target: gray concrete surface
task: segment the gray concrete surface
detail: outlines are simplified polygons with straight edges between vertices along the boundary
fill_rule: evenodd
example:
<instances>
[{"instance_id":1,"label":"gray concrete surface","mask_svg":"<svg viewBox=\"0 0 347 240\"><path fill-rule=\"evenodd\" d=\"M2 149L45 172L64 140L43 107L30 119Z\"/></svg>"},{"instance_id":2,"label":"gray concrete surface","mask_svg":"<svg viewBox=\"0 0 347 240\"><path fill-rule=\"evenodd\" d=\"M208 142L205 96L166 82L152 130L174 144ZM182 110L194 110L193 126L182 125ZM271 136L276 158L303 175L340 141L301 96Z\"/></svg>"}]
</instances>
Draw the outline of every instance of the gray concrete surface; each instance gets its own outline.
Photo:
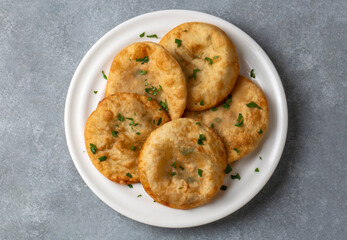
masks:
<instances>
[{"instance_id":1,"label":"gray concrete surface","mask_svg":"<svg viewBox=\"0 0 347 240\"><path fill-rule=\"evenodd\" d=\"M347 6L344 0L330 1L277 1L257 0L248 2L243 0L223 1L96 1L16 1L0 0L0 80L1 84L0 105L0 188L0 239L343 239L347 238L346 125L346 96ZM122 216L107 206L93 194L80 177L71 160L65 140L63 119L65 99L72 75L87 50L105 33L120 23L140 14L163 9L190 9L209 13L227 20L244 30L262 46L274 63L282 79L287 96L289 111L289 130L285 150L277 170L263 190L243 208L228 217L208 225L187 229L167 229L148 226Z\"/></svg>"}]
</instances>

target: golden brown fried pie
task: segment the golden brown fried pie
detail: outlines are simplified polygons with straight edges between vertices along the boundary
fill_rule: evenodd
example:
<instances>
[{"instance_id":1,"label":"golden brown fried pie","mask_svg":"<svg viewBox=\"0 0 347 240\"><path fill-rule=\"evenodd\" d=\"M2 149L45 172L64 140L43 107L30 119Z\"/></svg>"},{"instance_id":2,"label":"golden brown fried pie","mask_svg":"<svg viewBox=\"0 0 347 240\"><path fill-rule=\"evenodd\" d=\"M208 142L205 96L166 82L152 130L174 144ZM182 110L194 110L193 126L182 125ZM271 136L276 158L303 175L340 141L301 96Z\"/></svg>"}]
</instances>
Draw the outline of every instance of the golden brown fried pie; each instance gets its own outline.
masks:
<instances>
[{"instance_id":1,"label":"golden brown fried pie","mask_svg":"<svg viewBox=\"0 0 347 240\"><path fill-rule=\"evenodd\" d=\"M170 120L165 111L159 111L159 105L154 101L148 101L147 97L129 93L117 93L102 100L98 105L96 109L88 118L85 128L85 143L88 154L95 167L106 177L115 182L122 184L127 184L139 182L137 164L140 151L144 142L151 132Z\"/></svg>"},{"instance_id":2,"label":"golden brown fried pie","mask_svg":"<svg viewBox=\"0 0 347 240\"><path fill-rule=\"evenodd\" d=\"M192 118L209 126L220 136L226 147L228 158L228 162L232 162L241 158L252 152L256 148L266 132L269 121L269 113L268 104L265 95L259 87L250 80L240 75L230 96L226 98L222 104L217 107L201 112L185 112L184 117Z\"/></svg>"},{"instance_id":3,"label":"golden brown fried pie","mask_svg":"<svg viewBox=\"0 0 347 240\"><path fill-rule=\"evenodd\" d=\"M177 26L164 36L160 42L175 58L181 66L187 81L188 95L187 106L187 110L194 111L201 111L218 105L231 91L235 83L239 73L239 68L238 59L235 47L229 37L219 28L210 24L198 22L188 22Z\"/></svg>"},{"instance_id":4,"label":"golden brown fried pie","mask_svg":"<svg viewBox=\"0 0 347 240\"><path fill-rule=\"evenodd\" d=\"M167 111L171 119L177 119L182 115L186 106L187 96L187 89L184 75L180 66L165 48L155 43L149 42L138 42L128 46L119 52L115 57L112 63L107 81L106 92L106 97L118 92L126 92L135 93L147 96L148 99L152 99L161 105L162 108Z\"/></svg>"},{"instance_id":5,"label":"golden brown fried pie","mask_svg":"<svg viewBox=\"0 0 347 240\"><path fill-rule=\"evenodd\" d=\"M198 124L193 119L181 118L165 124L151 133L142 148L139 159L139 168L140 180L147 193L156 201L172 208L187 209L198 207L210 201L222 185L225 175L224 170L227 163L224 145L218 136L208 127L202 124Z\"/></svg>"}]
</instances>

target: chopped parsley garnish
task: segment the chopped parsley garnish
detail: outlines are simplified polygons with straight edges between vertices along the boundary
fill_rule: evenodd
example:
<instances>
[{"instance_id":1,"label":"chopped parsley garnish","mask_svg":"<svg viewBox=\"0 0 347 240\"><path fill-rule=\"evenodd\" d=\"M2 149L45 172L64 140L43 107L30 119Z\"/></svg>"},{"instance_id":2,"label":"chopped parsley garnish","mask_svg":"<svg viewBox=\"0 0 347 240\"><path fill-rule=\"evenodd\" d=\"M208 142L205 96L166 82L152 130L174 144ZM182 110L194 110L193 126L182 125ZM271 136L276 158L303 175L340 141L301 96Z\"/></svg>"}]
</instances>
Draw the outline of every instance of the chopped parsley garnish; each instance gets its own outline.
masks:
<instances>
[{"instance_id":1,"label":"chopped parsley garnish","mask_svg":"<svg viewBox=\"0 0 347 240\"><path fill-rule=\"evenodd\" d=\"M211 126L211 128L214 128L214 123L212 123Z\"/></svg>"},{"instance_id":2,"label":"chopped parsley garnish","mask_svg":"<svg viewBox=\"0 0 347 240\"><path fill-rule=\"evenodd\" d=\"M143 196L141 195L140 193L137 197L138 198Z\"/></svg>"},{"instance_id":3,"label":"chopped parsley garnish","mask_svg":"<svg viewBox=\"0 0 347 240\"><path fill-rule=\"evenodd\" d=\"M218 56L214 56L213 59L218 59L220 57Z\"/></svg>"},{"instance_id":4,"label":"chopped parsley garnish","mask_svg":"<svg viewBox=\"0 0 347 240\"><path fill-rule=\"evenodd\" d=\"M235 126L240 127L243 125L244 119L241 113L240 112L237 120L237 124L236 122Z\"/></svg>"},{"instance_id":5,"label":"chopped parsley garnish","mask_svg":"<svg viewBox=\"0 0 347 240\"><path fill-rule=\"evenodd\" d=\"M171 166L175 168L176 168L176 163L174 161L173 164Z\"/></svg>"},{"instance_id":6,"label":"chopped parsley garnish","mask_svg":"<svg viewBox=\"0 0 347 240\"><path fill-rule=\"evenodd\" d=\"M181 45L182 40L178 39L175 39L175 43L177 44L177 48L179 48Z\"/></svg>"},{"instance_id":7,"label":"chopped parsley garnish","mask_svg":"<svg viewBox=\"0 0 347 240\"><path fill-rule=\"evenodd\" d=\"M175 174L176 176L176 172L172 172L171 175L172 178Z\"/></svg>"},{"instance_id":8,"label":"chopped parsley garnish","mask_svg":"<svg viewBox=\"0 0 347 240\"><path fill-rule=\"evenodd\" d=\"M204 170L198 169L198 174L201 178L202 177L203 171Z\"/></svg>"},{"instance_id":9,"label":"chopped parsley garnish","mask_svg":"<svg viewBox=\"0 0 347 240\"><path fill-rule=\"evenodd\" d=\"M233 149L238 153L241 152L236 148Z\"/></svg>"},{"instance_id":10,"label":"chopped parsley garnish","mask_svg":"<svg viewBox=\"0 0 347 240\"><path fill-rule=\"evenodd\" d=\"M200 122L196 122L197 125L201 126L201 123Z\"/></svg>"},{"instance_id":11,"label":"chopped parsley garnish","mask_svg":"<svg viewBox=\"0 0 347 240\"><path fill-rule=\"evenodd\" d=\"M184 170L184 167L180 166L178 167L182 170Z\"/></svg>"},{"instance_id":12,"label":"chopped parsley garnish","mask_svg":"<svg viewBox=\"0 0 347 240\"><path fill-rule=\"evenodd\" d=\"M204 104L204 100L201 100L200 103L201 106L205 105Z\"/></svg>"},{"instance_id":13,"label":"chopped parsley garnish","mask_svg":"<svg viewBox=\"0 0 347 240\"><path fill-rule=\"evenodd\" d=\"M263 132L263 130L261 129L257 132L260 134L264 133Z\"/></svg>"},{"instance_id":14,"label":"chopped parsley garnish","mask_svg":"<svg viewBox=\"0 0 347 240\"><path fill-rule=\"evenodd\" d=\"M186 156L186 155L190 154L194 151L194 147L192 148L188 149L190 148L185 148L181 149L179 148L180 151L182 155Z\"/></svg>"},{"instance_id":15,"label":"chopped parsley garnish","mask_svg":"<svg viewBox=\"0 0 347 240\"><path fill-rule=\"evenodd\" d=\"M117 137L118 131L112 131L112 133L113 137Z\"/></svg>"},{"instance_id":16,"label":"chopped parsley garnish","mask_svg":"<svg viewBox=\"0 0 347 240\"><path fill-rule=\"evenodd\" d=\"M223 185L220 187L220 190L225 191L227 188L227 186Z\"/></svg>"},{"instance_id":17,"label":"chopped parsley garnish","mask_svg":"<svg viewBox=\"0 0 347 240\"><path fill-rule=\"evenodd\" d=\"M126 173L126 176L130 178L133 178L131 174L130 173Z\"/></svg>"},{"instance_id":18,"label":"chopped parsley garnish","mask_svg":"<svg viewBox=\"0 0 347 240\"><path fill-rule=\"evenodd\" d=\"M177 189L182 189L184 187L180 187Z\"/></svg>"},{"instance_id":19,"label":"chopped parsley garnish","mask_svg":"<svg viewBox=\"0 0 347 240\"><path fill-rule=\"evenodd\" d=\"M152 98L150 97L147 98L148 101L152 101Z\"/></svg>"},{"instance_id":20,"label":"chopped parsley garnish","mask_svg":"<svg viewBox=\"0 0 347 240\"><path fill-rule=\"evenodd\" d=\"M182 32L187 32L187 30L183 30Z\"/></svg>"},{"instance_id":21,"label":"chopped parsley garnish","mask_svg":"<svg viewBox=\"0 0 347 240\"><path fill-rule=\"evenodd\" d=\"M160 84L158 88L157 88L153 86L149 88L145 88L146 93L156 96L162 89L161 85Z\"/></svg>"},{"instance_id":22,"label":"chopped parsley garnish","mask_svg":"<svg viewBox=\"0 0 347 240\"><path fill-rule=\"evenodd\" d=\"M211 110L213 111L217 111L217 108L216 107L212 107Z\"/></svg>"},{"instance_id":23,"label":"chopped parsley garnish","mask_svg":"<svg viewBox=\"0 0 347 240\"><path fill-rule=\"evenodd\" d=\"M162 118L159 118L158 123L157 121L157 126L159 126L161 124L162 120Z\"/></svg>"},{"instance_id":24,"label":"chopped parsley garnish","mask_svg":"<svg viewBox=\"0 0 347 240\"><path fill-rule=\"evenodd\" d=\"M251 102L245 105L248 107L251 108L255 108L262 109L262 108L252 101L253 102Z\"/></svg>"},{"instance_id":25,"label":"chopped parsley garnish","mask_svg":"<svg viewBox=\"0 0 347 240\"><path fill-rule=\"evenodd\" d=\"M133 185L132 184L128 184L129 189L130 188L133 188Z\"/></svg>"},{"instance_id":26,"label":"chopped parsley garnish","mask_svg":"<svg viewBox=\"0 0 347 240\"><path fill-rule=\"evenodd\" d=\"M137 122L135 125L133 118L126 118L126 119L131 121L129 124L129 126L135 126L139 124Z\"/></svg>"},{"instance_id":27,"label":"chopped parsley garnish","mask_svg":"<svg viewBox=\"0 0 347 240\"><path fill-rule=\"evenodd\" d=\"M228 174L232 171L232 169L228 163L224 171L227 175Z\"/></svg>"},{"instance_id":28,"label":"chopped parsley garnish","mask_svg":"<svg viewBox=\"0 0 347 240\"><path fill-rule=\"evenodd\" d=\"M140 135L140 132L136 132L136 135Z\"/></svg>"},{"instance_id":29,"label":"chopped parsley garnish","mask_svg":"<svg viewBox=\"0 0 347 240\"><path fill-rule=\"evenodd\" d=\"M90 149L93 154L95 154L97 150L97 149L96 145L95 145L91 143L90 144Z\"/></svg>"},{"instance_id":30,"label":"chopped parsley garnish","mask_svg":"<svg viewBox=\"0 0 347 240\"><path fill-rule=\"evenodd\" d=\"M159 104L162 108L163 109L167 112L168 112L167 100L165 98L165 102L160 101Z\"/></svg>"},{"instance_id":31,"label":"chopped parsley garnish","mask_svg":"<svg viewBox=\"0 0 347 240\"><path fill-rule=\"evenodd\" d=\"M240 180L241 178L238 172L236 175L231 175L231 179L236 179Z\"/></svg>"},{"instance_id":32,"label":"chopped parsley garnish","mask_svg":"<svg viewBox=\"0 0 347 240\"><path fill-rule=\"evenodd\" d=\"M205 59L208 63L209 61L209 64L213 64L213 62L211 58L207 57L205 57L204 61Z\"/></svg>"},{"instance_id":33,"label":"chopped parsley garnish","mask_svg":"<svg viewBox=\"0 0 347 240\"><path fill-rule=\"evenodd\" d=\"M141 64L147 63L149 61L148 56L145 57L136 59L136 62L141 62Z\"/></svg>"},{"instance_id":34,"label":"chopped parsley garnish","mask_svg":"<svg viewBox=\"0 0 347 240\"><path fill-rule=\"evenodd\" d=\"M124 116L122 116L119 112L118 117L119 122L120 121L124 121Z\"/></svg>"},{"instance_id":35,"label":"chopped parsley garnish","mask_svg":"<svg viewBox=\"0 0 347 240\"><path fill-rule=\"evenodd\" d=\"M227 109L230 107L231 97L232 97L231 94L228 96L228 98L223 105L224 108Z\"/></svg>"},{"instance_id":36,"label":"chopped parsley garnish","mask_svg":"<svg viewBox=\"0 0 347 240\"><path fill-rule=\"evenodd\" d=\"M198 142L199 145L204 145L203 141L207 139L206 138L203 134L200 134L197 142Z\"/></svg>"},{"instance_id":37,"label":"chopped parsley garnish","mask_svg":"<svg viewBox=\"0 0 347 240\"><path fill-rule=\"evenodd\" d=\"M107 79L107 77L105 73L104 72L103 70L102 72L103 77L106 81Z\"/></svg>"},{"instance_id":38,"label":"chopped parsley garnish","mask_svg":"<svg viewBox=\"0 0 347 240\"><path fill-rule=\"evenodd\" d=\"M105 156L100 157L98 158L100 161L101 162L106 160L108 158Z\"/></svg>"},{"instance_id":39,"label":"chopped parsley garnish","mask_svg":"<svg viewBox=\"0 0 347 240\"><path fill-rule=\"evenodd\" d=\"M192 78L196 79L196 73L202 70L198 69L194 69L192 75L188 77L190 78Z\"/></svg>"},{"instance_id":40,"label":"chopped parsley garnish","mask_svg":"<svg viewBox=\"0 0 347 240\"><path fill-rule=\"evenodd\" d=\"M144 32L138 36L142 37L141 38L145 36L145 32Z\"/></svg>"},{"instance_id":41,"label":"chopped parsley garnish","mask_svg":"<svg viewBox=\"0 0 347 240\"><path fill-rule=\"evenodd\" d=\"M250 76L253 78L255 78L255 75L254 70L253 68L250 72Z\"/></svg>"},{"instance_id":42,"label":"chopped parsley garnish","mask_svg":"<svg viewBox=\"0 0 347 240\"><path fill-rule=\"evenodd\" d=\"M256 167L255 172L259 172L259 168L257 168Z\"/></svg>"},{"instance_id":43,"label":"chopped parsley garnish","mask_svg":"<svg viewBox=\"0 0 347 240\"><path fill-rule=\"evenodd\" d=\"M157 38L158 40L158 36L155 34L151 35L147 35L147 38Z\"/></svg>"},{"instance_id":44,"label":"chopped parsley garnish","mask_svg":"<svg viewBox=\"0 0 347 240\"><path fill-rule=\"evenodd\" d=\"M147 71L145 71L139 70L140 75L146 75L147 73Z\"/></svg>"},{"instance_id":45,"label":"chopped parsley garnish","mask_svg":"<svg viewBox=\"0 0 347 240\"><path fill-rule=\"evenodd\" d=\"M131 150L136 151L136 147L135 146L131 146Z\"/></svg>"},{"instance_id":46,"label":"chopped parsley garnish","mask_svg":"<svg viewBox=\"0 0 347 240\"><path fill-rule=\"evenodd\" d=\"M262 158L263 157L259 156L259 159L262 160Z\"/></svg>"},{"instance_id":47,"label":"chopped parsley garnish","mask_svg":"<svg viewBox=\"0 0 347 240\"><path fill-rule=\"evenodd\" d=\"M94 91L94 94L97 94L98 91Z\"/></svg>"}]
</instances>

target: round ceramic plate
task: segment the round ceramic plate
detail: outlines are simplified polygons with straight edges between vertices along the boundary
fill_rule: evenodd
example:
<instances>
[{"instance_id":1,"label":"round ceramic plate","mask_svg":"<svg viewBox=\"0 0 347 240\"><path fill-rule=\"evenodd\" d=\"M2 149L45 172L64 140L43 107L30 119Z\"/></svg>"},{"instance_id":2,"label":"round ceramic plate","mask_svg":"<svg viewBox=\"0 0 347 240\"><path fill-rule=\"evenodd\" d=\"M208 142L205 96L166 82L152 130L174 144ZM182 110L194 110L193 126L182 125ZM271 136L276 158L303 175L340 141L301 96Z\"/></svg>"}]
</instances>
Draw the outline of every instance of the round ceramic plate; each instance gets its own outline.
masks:
<instances>
[{"instance_id":1,"label":"round ceramic plate","mask_svg":"<svg viewBox=\"0 0 347 240\"><path fill-rule=\"evenodd\" d=\"M280 159L284 147L287 131L288 116L286 98L280 78L271 60L256 42L244 32L232 24L214 16L199 12L182 10L169 10L149 13L131 19L119 25L110 31L97 41L84 57L78 67L73 77L68 91L65 109L65 129L67 142L71 156L78 171L88 186L99 198L116 211L134 220L147 224L162 227L178 228L198 226L218 220L234 212L246 204L262 189L273 173ZM150 41L159 42L159 39L144 37L140 39L139 35L144 32L148 35L157 34L159 38L165 35L169 30L182 23L193 21L205 22L216 25L226 32L236 46L239 58L241 74L248 77L251 69L255 69L255 83L262 88L268 100L270 112L270 120L268 132L257 149L250 155L232 164L231 176L239 173L242 179L231 179L230 174L226 176L224 184L228 187L226 191L220 191L209 204L190 210L180 210L169 208L154 202L144 190L141 184L134 184L133 188L117 184L104 177L93 165L86 152L84 141L84 127L88 117L104 97L106 82L102 75L103 70L107 75L114 56L122 49L133 42L144 41ZM260 172L254 172L257 167Z\"/></svg>"}]
</instances>

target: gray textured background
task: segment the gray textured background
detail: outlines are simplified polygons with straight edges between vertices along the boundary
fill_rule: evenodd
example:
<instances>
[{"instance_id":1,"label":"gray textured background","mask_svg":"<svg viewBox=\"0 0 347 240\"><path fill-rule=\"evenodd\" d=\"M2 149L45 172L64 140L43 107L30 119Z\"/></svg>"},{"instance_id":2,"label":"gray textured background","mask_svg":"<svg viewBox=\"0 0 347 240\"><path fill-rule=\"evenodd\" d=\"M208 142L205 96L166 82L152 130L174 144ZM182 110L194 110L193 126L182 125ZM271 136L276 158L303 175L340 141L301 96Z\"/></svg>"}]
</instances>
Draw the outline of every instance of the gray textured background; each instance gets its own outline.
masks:
<instances>
[{"instance_id":1,"label":"gray textured background","mask_svg":"<svg viewBox=\"0 0 347 240\"><path fill-rule=\"evenodd\" d=\"M276 1L258 0L247 2L242 0L232 1L146 1L56 1L0 1L0 80L1 84L0 105L0 162L0 239L254 239L347 239L346 124L346 94L347 9L345 1ZM107 206L93 194L80 177L72 162L66 145L63 122L65 98L73 74L83 56L98 39L115 26L137 15L157 10L178 8L202 11L222 18L241 28L257 41L273 61L282 79L287 97L289 110L289 130L285 150L279 165L270 181L260 193L244 207L235 213L221 220L208 225L187 229L167 229L148 226L122 216Z\"/></svg>"}]
</instances>

